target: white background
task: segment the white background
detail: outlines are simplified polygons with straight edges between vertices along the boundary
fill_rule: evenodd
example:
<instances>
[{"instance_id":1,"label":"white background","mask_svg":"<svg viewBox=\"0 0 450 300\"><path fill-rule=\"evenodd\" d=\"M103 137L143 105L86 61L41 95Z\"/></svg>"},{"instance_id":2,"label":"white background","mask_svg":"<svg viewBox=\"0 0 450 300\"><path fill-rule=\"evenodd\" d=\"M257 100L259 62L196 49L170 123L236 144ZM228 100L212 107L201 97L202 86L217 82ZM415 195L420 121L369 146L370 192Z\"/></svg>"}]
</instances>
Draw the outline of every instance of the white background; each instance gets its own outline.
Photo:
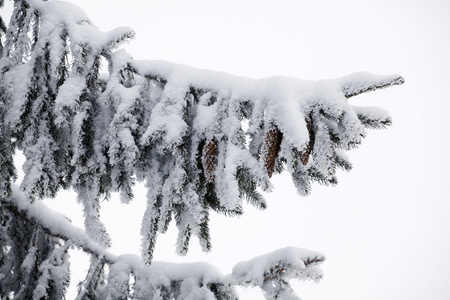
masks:
<instances>
[{"instance_id":1,"label":"white background","mask_svg":"<svg viewBox=\"0 0 450 300\"><path fill-rule=\"evenodd\" d=\"M398 73L405 77L406 84L349 99L352 104L383 107L391 113L395 124L387 130L371 131L358 149L348 152L355 168L349 173L340 172L338 187L313 186L311 197L297 196L288 174L274 176L275 191L267 196L269 207L265 212L246 205L244 216L235 219L214 215L210 225L214 248L210 254L201 253L195 239L191 242L191 252L185 257L175 256L176 229L172 226L167 235L159 236L155 259L167 261L207 261L219 267L227 275L235 263L287 246L306 248L323 252L328 257L323 266L325 277L318 285L309 283L294 283L295 289L303 299L381 299L388 300L409 299L450 300L450 203L449 182L450 36L450 2L443 0L316 1L274 0L248 1L152 0L146 1L74 0L101 30L108 31L119 26L131 26L138 34L126 49L137 59L160 59L255 78L283 75L313 80L338 77L358 71L386 74ZM144 188L138 187L135 201L129 206L120 204L116 198L104 203L103 219L113 237L113 253L139 253L139 228L146 200ZM71 216L75 224L82 224L81 218L73 212L81 209L69 203L75 203L75 195L66 193L48 203ZM263 299L259 291L241 291L242 299ZM76 263L73 267L75 273L88 266Z\"/></svg>"}]
</instances>

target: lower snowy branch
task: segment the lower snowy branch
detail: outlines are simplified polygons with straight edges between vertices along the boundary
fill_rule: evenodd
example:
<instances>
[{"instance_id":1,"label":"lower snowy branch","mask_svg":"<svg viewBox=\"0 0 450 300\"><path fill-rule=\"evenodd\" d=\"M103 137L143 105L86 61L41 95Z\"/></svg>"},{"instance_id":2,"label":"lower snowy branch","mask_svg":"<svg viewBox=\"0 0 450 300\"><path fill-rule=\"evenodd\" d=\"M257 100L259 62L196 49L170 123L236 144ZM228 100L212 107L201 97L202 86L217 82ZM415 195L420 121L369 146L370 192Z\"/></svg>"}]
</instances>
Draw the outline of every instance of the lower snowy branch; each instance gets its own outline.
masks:
<instances>
[{"instance_id":1,"label":"lower snowy branch","mask_svg":"<svg viewBox=\"0 0 450 300\"><path fill-rule=\"evenodd\" d=\"M32 224L40 227L46 233L50 235L66 241L70 241L85 252L97 257L103 257L108 264L112 264L118 261L118 257L94 242L89 238L83 230L71 224L70 220L58 213L50 209L40 201L35 201L32 205L25 195L25 194L21 192L17 186L13 186L13 196L8 199L1 199L1 208L6 209L15 215Z\"/></svg>"},{"instance_id":2,"label":"lower snowy branch","mask_svg":"<svg viewBox=\"0 0 450 300\"><path fill-rule=\"evenodd\" d=\"M90 239L83 230L75 226L64 216L52 210L41 202L37 201L31 203L17 186L13 186L13 197L6 199L0 199L0 209L8 211L16 217L39 228L48 235L64 240L88 253L94 259L108 265L109 273L106 284L96 285L95 293L103 296L107 299L118 299L124 296L139 299L152 299L158 296L179 299L238 299L234 286L250 286L262 288L267 297L289 294L296 297L288 281L293 279L318 281L322 277L322 273L318 265L326 259L321 253L304 249L290 247L257 257L248 261L238 263L233 269L232 274L225 276L215 267L206 263L192 263L182 264L162 262L153 262L150 266L146 266L141 258L135 255L114 255ZM134 282L133 287L129 286L130 280ZM121 287L116 286L120 283Z\"/></svg>"}]
</instances>

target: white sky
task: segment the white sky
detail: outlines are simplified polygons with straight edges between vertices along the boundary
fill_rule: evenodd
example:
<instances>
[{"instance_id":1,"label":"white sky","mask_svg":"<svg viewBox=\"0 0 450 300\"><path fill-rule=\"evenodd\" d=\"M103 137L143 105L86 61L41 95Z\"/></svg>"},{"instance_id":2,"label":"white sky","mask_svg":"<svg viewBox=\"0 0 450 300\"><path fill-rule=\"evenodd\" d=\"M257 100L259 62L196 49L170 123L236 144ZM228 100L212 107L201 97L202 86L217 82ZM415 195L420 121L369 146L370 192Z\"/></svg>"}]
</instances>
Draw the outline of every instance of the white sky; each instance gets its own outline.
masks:
<instances>
[{"instance_id":1,"label":"white sky","mask_svg":"<svg viewBox=\"0 0 450 300\"><path fill-rule=\"evenodd\" d=\"M247 205L244 215L237 220L215 215L210 224L214 249L208 254L201 253L196 240L191 241L191 253L182 258L175 256L175 227L167 235L159 237L155 259L170 261L206 261L218 266L226 275L235 263L287 246L294 246L323 252L328 257L323 266L325 277L319 285L304 283L295 284L296 291L304 300L331 299L382 299L387 300L450 299L450 195L447 184L449 180L449 129L450 89L446 87L450 82L450 2L443 0L316 1L274 0L246 1L154 0L148 1L72 0L87 12L94 24L106 31L124 25L135 29L137 36L126 49L137 59L159 59L256 78L283 75L307 79L333 78L360 71L384 74L399 73L407 79L404 85L352 98L353 104L384 107L393 115L394 124L389 130L371 131L359 149L349 152L354 168L350 173L341 172L339 185L333 188L315 185L311 196L305 198L297 195L287 174L274 177L275 192L267 196L269 208L264 212ZM105 204L105 224L110 228L116 254L139 251L139 226L145 200L142 189L131 206L119 205L117 198ZM241 299L262 299L260 294L245 290ZM68 207L60 198L51 202Z\"/></svg>"}]
</instances>

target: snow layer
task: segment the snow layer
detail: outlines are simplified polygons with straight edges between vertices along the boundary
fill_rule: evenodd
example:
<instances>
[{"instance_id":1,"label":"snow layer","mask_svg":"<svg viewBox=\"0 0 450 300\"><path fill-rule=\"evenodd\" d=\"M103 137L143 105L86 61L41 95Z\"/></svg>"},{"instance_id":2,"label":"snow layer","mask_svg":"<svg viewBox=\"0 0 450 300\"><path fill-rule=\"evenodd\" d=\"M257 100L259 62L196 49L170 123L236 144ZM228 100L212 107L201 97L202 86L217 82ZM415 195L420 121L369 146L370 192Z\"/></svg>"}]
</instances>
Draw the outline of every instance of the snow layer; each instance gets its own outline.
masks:
<instances>
[{"instance_id":1,"label":"snow layer","mask_svg":"<svg viewBox=\"0 0 450 300\"><path fill-rule=\"evenodd\" d=\"M42 225L44 229L54 235L70 241L75 245L94 255L103 257L110 266L110 275L107 286L109 295L120 295L127 287L131 273L135 277L137 290L142 289L147 291L149 286L153 286L157 289L162 286L170 287L173 282L181 282L180 293L186 295L185 299L199 299L199 295L205 299L215 299L212 293L206 287L210 284L219 284L225 287L230 285L257 286L264 288L266 282L280 278L287 280L294 278L303 280L307 279L318 280L323 275L317 265L324 261L325 257L319 252L290 247L278 250L268 254L260 256L248 261L239 263L234 267L231 275L225 276L215 267L204 262L182 264L163 262L153 262L151 266L145 266L140 256L126 254L118 256L112 254L88 238L84 231L72 225L68 219L45 206L42 202L35 201L32 205L26 197L24 193L19 190L17 186L13 186L14 196L3 202L12 204L29 219ZM290 297L295 297L285 291ZM24 266L28 265L25 259ZM64 252L63 247L60 252Z\"/></svg>"},{"instance_id":2,"label":"snow layer","mask_svg":"<svg viewBox=\"0 0 450 300\"><path fill-rule=\"evenodd\" d=\"M276 125L285 133L290 143L299 149L303 149L308 140L304 114L302 118L301 112L307 114L309 107L319 104L334 115L340 115L341 111L350 112L346 98L375 89L403 83L403 78L398 75L381 76L363 72L354 73L338 79L314 81L301 80L296 78L280 76L260 79L252 79L208 70L200 69L164 61L134 60L129 63L139 74L164 81L170 84L170 90L174 90L174 84L180 93L187 90L189 86L206 91L216 91L229 94L231 99L252 99L260 109L265 110L265 117L267 121L275 120ZM259 102L265 103L262 106Z\"/></svg>"},{"instance_id":3,"label":"snow layer","mask_svg":"<svg viewBox=\"0 0 450 300\"><path fill-rule=\"evenodd\" d=\"M308 279L317 280L322 277L322 272L316 265L324 261L325 257L322 253L305 249L291 247L287 247L252 259L248 261L237 263L233 269L232 274L233 280L242 285L258 286L262 286L268 281L281 277L288 280L294 278L303 280ZM274 270L279 273L272 273L268 270ZM313 269L311 273L306 270L309 268Z\"/></svg>"},{"instance_id":4,"label":"snow layer","mask_svg":"<svg viewBox=\"0 0 450 300\"><path fill-rule=\"evenodd\" d=\"M77 6L67 2L61 1L53 1L27 0L28 3L39 12L43 21L41 27L41 36L48 36L48 33L62 27L68 28L69 34L73 43L80 44L89 45L94 49L100 50L109 44L113 44L122 39L123 36L130 35L135 35L132 29L128 27L119 27L106 33L101 31L92 24L84 11Z\"/></svg>"},{"instance_id":5,"label":"snow layer","mask_svg":"<svg viewBox=\"0 0 450 300\"><path fill-rule=\"evenodd\" d=\"M140 276L156 279L162 283L167 281L182 280L193 278L204 284L211 282L222 282L224 277L217 268L209 264L203 262L182 264L163 262L153 262L150 267L145 266L141 258L137 255L125 254L117 256L108 251L88 238L85 231L71 224L69 219L59 213L52 210L46 206L43 202L37 201L31 203L17 185L13 185L13 196L9 199L2 199L2 202L9 203L15 207L30 220L39 224L52 235L59 237L65 240L69 240L76 246L94 255L104 257L106 262L113 265L115 272L128 272L132 271ZM24 266L33 264L24 260Z\"/></svg>"},{"instance_id":6,"label":"snow layer","mask_svg":"<svg viewBox=\"0 0 450 300\"><path fill-rule=\"evenodd\" d=\"M72 241L74 245L81 248L86 251L100 256L104 256L107 261L114 262L118 260L117 256L109 252L88 238L85 231L71 224L69 219L59 213L54 211L49 208L41 201L36 201L30 204L30 201L17 185L12 185L13 195L10 199L1 201L12 202L19 210L24 212L29 219L39 224L47 230L53 235L68 240Z\"/></svg>"}]
</instances>

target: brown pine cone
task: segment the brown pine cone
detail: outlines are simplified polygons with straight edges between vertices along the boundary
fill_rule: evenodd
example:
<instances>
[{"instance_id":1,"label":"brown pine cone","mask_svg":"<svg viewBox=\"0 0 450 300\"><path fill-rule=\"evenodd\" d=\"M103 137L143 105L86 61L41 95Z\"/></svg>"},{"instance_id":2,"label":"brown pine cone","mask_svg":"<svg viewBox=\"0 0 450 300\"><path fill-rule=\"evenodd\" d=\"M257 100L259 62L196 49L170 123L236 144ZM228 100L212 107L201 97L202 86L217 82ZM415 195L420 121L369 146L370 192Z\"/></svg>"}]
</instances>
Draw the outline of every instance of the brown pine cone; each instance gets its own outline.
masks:
<instances>
[{"instance_id":1,"label":"brown pine cone","mask_svg":"<svg viewBox=\"0 0 450 300\"><path fill-rule=\"evenodd\" d=\"M215 178L215 174L214 174L217 163L217 157L218 153L217 144L217 139L213 139L206 142L202 153L202 162L205 175L206 179L210 182L214 182Z\"/></svg>"},{"instance_id":2,"label":"brown pine cone","mask_svg":"<svg viewBox=\"0 0 450 300\"><path fill-rule=\"evenodd\" d=\"M281 144L283 136L282 132L273 124L270 129L267 131L264 144L264 166L267 171L269 178L273 175L275 168L275 161L279 154L281 148Z\"/></svg>"}]
</instances>

